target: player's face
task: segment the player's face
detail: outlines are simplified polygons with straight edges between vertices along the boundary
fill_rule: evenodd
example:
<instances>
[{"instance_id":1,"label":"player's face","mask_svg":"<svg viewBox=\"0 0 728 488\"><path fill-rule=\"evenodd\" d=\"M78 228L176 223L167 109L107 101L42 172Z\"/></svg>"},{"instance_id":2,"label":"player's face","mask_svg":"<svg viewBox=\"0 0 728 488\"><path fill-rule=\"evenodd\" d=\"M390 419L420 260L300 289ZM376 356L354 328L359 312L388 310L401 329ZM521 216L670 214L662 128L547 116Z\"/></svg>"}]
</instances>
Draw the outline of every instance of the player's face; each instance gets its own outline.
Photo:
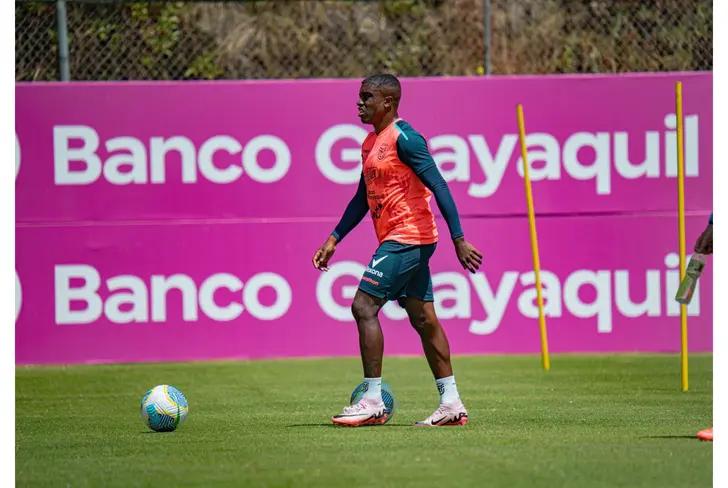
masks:
<instances>
[{"instance_id":1,"label":"player's face","mask_svg":"<svg viewBox=\"0 0 728 488\"><path fill-rule=\"evenodd\" d=\"M359 99L357 103L358 115L361 121L368 124L374 124L381 120L388 111L391 110L392 104L391 96L384 96L379 89L366 85L362 85L359 92Z\"/></svg>"}]
</instances>

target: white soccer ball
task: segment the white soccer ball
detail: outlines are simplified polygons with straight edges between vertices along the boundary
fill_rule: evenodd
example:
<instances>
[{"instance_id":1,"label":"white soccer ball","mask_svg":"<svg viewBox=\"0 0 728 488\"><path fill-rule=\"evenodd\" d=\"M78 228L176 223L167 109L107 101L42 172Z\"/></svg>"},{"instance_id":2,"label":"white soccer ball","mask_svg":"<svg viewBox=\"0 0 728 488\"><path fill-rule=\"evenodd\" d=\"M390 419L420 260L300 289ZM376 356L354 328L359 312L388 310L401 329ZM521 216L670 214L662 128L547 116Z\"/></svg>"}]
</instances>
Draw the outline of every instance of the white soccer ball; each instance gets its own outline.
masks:
<instances>
[{"instance_id":1,"label":"white soccer ball","mask_svg":"<svg viewBox=\"0 0 728 488\"><path fill-rule=\"evenodd\" d=\"M172 386L166 385L158 385L146 392L141 401L141 415L146 425L151 429L157 432L168 432L173 431L184 421L187 416L189 409L187 400L181 391Z\"/></svg>"}]
</instances>

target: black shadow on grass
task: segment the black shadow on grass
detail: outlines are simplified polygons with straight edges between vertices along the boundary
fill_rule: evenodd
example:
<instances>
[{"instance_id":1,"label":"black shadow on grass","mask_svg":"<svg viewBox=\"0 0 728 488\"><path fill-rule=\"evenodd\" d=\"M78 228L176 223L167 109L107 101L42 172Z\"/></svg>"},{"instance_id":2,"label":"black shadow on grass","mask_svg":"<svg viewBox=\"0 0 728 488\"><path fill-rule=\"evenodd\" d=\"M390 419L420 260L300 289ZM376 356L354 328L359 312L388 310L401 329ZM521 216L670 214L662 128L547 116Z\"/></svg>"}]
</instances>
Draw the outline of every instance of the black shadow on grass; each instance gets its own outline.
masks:
<instances>
[{"instance_id":1,"label":"black shadow on grass","mask_svg":"<svg viewBox=\"0 0 728 488\"><path fill-rule=\"evenodd\" d=\"M173 434L174 432L175 431L164 432L146 431L144 431L140 433L143 434L153 434L158 435Z\"/></svg>"},{"instance_id":2,"label":"black shadow on grass","mask_svg":"<svg viewBox=\"0 0 728 488\"><path fill-rule=\"evenodd\" d=\"M351 429L352 427L337 426L331 423L312 423L310 424L297 424L287 425L286 428L309 427L324 427L342 429ZM389 424L384 425L379 425L361 426L355 428L377 428L400 427L414 427L414 424L409 424L399 423Z\"/></svg>"},{"instance_id":3,"label":"black shadow on grass","mask_svg":"<svg viewBox=\"0 0 728 488\"><path fill-rule=\"evenodd\" d=\"M644 439L693 439L697 441L699 439L694 435L662 435L658 436L642 436L639 438Z\"/></svg>"}]
</instances>

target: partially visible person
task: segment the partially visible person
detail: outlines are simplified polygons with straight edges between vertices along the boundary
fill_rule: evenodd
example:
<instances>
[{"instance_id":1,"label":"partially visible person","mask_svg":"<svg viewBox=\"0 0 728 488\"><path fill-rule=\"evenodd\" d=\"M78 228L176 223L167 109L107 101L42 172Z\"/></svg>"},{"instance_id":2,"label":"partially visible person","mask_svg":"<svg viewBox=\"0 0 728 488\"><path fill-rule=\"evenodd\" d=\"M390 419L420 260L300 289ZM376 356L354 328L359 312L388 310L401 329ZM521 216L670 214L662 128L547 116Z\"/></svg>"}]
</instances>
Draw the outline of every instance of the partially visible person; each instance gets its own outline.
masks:
<instances>
[{"instance_id":1,"label":"partially visible person","mask_svg":"<svg viewBox=\"0 0 728 488\"><path fill-rule=\"evenodd\" d=\"M708 254L713 254L713 215L711 214L708 224L696 241L694 248L695 253ZM711 427L706 429L702 430L697 433L697 438L704 441L713 441L713 429Z\"/></svg>"}]
</instances>

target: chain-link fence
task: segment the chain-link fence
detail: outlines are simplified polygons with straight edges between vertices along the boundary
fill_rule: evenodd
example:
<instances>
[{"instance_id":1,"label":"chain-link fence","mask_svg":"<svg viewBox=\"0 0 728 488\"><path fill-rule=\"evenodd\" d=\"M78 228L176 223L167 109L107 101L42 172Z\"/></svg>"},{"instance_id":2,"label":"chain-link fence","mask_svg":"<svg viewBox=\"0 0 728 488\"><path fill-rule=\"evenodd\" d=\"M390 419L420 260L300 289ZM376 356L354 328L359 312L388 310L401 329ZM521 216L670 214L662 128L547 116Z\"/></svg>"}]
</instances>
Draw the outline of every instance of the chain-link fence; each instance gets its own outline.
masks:
<instances>
[{"instance_id":1,"label":"chain-link fence","mask_svg":"<svg viewBox=\"0 0 728 488\"><path fill-rule=\"evenodd\" d=\"M712 70L712 1L706 0L493 0L491 53L495 73L625 72L633 71Z\"/></svg>"},{"instance_id":2,"label":"chain-link fence","mask_svg":"<svg viewBox=\"0 0 728 488\"><path fill-rule=\"evenodd\" d=\"M405 76L529 73L654 71L659 70L712 70L712 4L710 0L683 1L679 0L403 0L237 1L217 2L196 0L178 2L144 1L66 0L70 77L77 80L359 77L383 70ZM16 0L16 80L50 80L59 78L55 1Z\"/></svg>"}]
</instances>

